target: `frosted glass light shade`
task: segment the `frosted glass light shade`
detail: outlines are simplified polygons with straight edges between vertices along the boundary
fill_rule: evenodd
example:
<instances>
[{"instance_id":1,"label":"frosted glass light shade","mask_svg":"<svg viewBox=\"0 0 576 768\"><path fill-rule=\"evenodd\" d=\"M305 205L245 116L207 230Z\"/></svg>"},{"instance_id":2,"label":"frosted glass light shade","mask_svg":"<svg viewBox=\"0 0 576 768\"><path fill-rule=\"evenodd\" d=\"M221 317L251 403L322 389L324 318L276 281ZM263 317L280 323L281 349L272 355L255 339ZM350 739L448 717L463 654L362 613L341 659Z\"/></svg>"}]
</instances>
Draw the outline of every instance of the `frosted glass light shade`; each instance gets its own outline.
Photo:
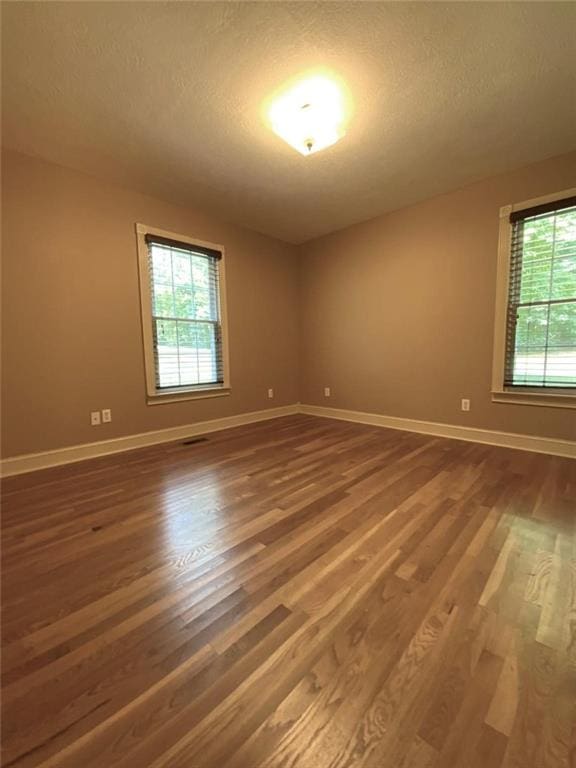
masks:
<instances>
[{"instance_id":1,"label":"frosted glass light shade","mask_svg":"<svg viewBox=\"0 0 576 768\"><path fill-rule=\"evenodd\" d=\"M334 144L345 134L345 112L343 96L337 83L324 76L315 76L299 82L277 97L272 103L269 110L269 119L274 132L295 149L303 155L310 155Z\"/></svg>"}]
</instances>

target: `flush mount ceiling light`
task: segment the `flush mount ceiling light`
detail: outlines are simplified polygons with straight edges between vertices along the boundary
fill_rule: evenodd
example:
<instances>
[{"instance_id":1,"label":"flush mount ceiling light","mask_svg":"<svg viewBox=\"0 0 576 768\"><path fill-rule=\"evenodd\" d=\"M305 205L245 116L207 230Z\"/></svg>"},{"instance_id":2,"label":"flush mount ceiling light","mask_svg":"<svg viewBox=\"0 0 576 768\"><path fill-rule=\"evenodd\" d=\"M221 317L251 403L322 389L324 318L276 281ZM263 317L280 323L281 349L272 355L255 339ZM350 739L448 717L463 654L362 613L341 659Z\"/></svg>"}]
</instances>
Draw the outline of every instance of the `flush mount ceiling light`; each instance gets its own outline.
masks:
<instances>
[{"instance_id":1,"label":"flush mount ceiling light","mask_svg":"<svg viewBox=\"0 0 576 768\"><path fill-rule=\"evenodd\" d=\"M345 99L341 88L335 80L323 75L314 75L301 80L282 92L272 102L268 111L270 123L275 133L303 155L310 155L334 144L345 134L345 126L346 116Z\"/></svg>"}]
</instances>

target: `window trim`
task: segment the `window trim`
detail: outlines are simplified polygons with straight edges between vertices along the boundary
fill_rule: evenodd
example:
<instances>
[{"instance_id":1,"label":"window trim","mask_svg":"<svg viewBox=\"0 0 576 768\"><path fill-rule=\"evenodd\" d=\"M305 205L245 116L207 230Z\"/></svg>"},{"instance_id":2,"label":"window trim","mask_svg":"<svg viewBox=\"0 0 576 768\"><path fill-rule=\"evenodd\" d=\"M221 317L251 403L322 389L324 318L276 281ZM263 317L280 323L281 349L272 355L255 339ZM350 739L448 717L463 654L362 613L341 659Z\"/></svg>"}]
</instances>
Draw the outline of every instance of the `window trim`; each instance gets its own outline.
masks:
<instances>
[{"instance_id":1,"label":"window trim","mask_svg":"<svg viewBox=\"0 0 576 768\"><path fill-rule=\"evenodd\" d=\"M143 224L137 222L136 229L139 272L140 302L145 373L147 404L151 405L224 396L231 394L228 346L228 329L226 291L225 248L220 245ZM152 324L152 299L150 287L149 260L148 246L144 239L148 234L167 238L191 245L217 250L222 254L218 264L219 290L218 295L222 343L222 355L224 378L223 384L196 385L188 388L182 387L157 389Z\"/></svg>"},{"instance_id":2,"label":"window trim","mask_svg":"<svg viewBox=\"0 0 576 768\"><path fill-rule=\"evenodd\" d=\"M508 298L510 271L512 225L510 221L510 213L544 204L558 201L576 195L576 187L559 192L501 207L500 214L496 292L493 358L491 394L492 402L563 408L576 408L576 392L572 393L560 388L544 392L524 386L516 388L504 387Z\"/></svg>"}]
</instances>

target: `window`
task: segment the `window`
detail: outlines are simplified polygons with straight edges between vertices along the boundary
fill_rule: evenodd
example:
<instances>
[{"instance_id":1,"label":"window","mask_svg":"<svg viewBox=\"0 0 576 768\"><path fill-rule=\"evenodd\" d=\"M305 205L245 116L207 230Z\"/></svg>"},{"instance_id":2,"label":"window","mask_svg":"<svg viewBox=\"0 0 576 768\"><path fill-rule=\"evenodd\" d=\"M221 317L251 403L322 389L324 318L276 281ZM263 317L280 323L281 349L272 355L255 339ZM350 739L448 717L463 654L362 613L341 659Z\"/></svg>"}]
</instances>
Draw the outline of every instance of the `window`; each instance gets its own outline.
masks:
<instances>
[{"instance_id":1,"label":"window","mask_svg":"<svg viewBox=\"0 0 576 768\"><path fill-rule=\"evenodd\" d=\"M504 208L501 213L499 278L493 389L496 399L520 401L550 405L576 407L576 267L576 189Z\"/></svg>"},{"instance_id":2,"label":"window","mask_svg":"<svg viewBox=\"0 0 576 768\"><path fill-rule=\"evenodd\" d=\"M161 400L228 394L226 343L224 315L224 255L222 247L193 241L189 238L137 224L143 329L148 397L170 396Z\"/></svg>"}]
</instances>

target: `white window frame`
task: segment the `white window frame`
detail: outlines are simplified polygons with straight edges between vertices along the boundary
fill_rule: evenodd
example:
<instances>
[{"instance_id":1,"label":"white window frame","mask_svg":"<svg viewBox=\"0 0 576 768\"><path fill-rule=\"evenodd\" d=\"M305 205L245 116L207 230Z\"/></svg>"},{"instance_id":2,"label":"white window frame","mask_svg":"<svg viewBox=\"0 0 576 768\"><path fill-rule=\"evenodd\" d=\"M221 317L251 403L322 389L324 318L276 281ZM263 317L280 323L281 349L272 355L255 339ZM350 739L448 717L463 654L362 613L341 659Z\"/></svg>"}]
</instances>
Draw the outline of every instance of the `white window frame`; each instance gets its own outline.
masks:
<instances>
[{"instance_id":1,"label":"white window frame","mask_svg":"<svg viewBox=\"0 0 576 768\"><path fill-rule=\"evenodd\" d=\"M231 391L228 349L228 333L225 266L225 250L223 246L165 230L138 223L136 227L139 273L141 313L147 401L148 405L177 402L184 400L202 399L229 395ZM219 251L222 257L218 262L219 292L219 311L220 315L224 380L222 384L211 384L204 386L179 387L158 389L156 382L152 313L152 298L150 284L148 244L144 241L147 234L159 236L189 244Z\"/></svg>"},{"instance_id":2,"label":"white window frame","mask_svg":"<svg viewBox=\"0 0 576 768\"><path fill-rule=\"evenodd\" d=\"M563 408L576 408L576 393L572 394L560 388L544 392L522 387L522 391L504 386L507 318L512 232L510 213L539 205L553 202L576 195L576 187L556 193L501 207L500 212L495 318L492 381L492 400L495 402Z\"/></svg>"}]
</instances>

